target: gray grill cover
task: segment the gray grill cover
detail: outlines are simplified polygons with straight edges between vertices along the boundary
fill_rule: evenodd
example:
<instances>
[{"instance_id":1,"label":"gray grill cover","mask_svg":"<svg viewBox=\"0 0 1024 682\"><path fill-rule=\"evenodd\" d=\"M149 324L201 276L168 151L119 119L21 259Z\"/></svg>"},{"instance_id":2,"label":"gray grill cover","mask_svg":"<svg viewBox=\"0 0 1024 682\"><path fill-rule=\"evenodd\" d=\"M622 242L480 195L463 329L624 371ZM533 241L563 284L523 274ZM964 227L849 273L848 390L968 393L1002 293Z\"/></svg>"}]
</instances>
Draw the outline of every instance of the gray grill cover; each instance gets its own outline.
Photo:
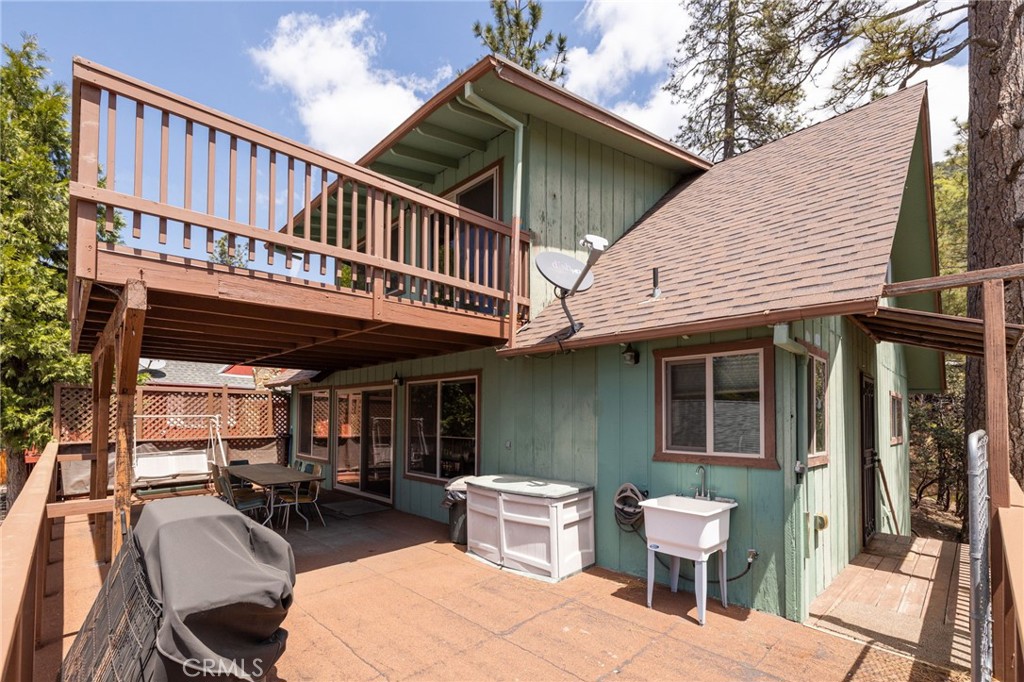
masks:
<instances>
[{"instance_id":1,"label":"gray grill cover","mask_svg":"<svg viewBox=\"0 0 1024 682\"><path fill-rule=\"evenodd\" d=\"M157 636L157 648L166 660L168 679L179 679L181 664L188 664L193 672L202 666L246 680L265 674L284 651L287 632L279 628L292 601L296 567L290 544L270 529L255 522L214 497L193 497L153 501L145 506L133 536L142 555L154 597L163 605L163 616Z\"/></svg>"}]
</instances>

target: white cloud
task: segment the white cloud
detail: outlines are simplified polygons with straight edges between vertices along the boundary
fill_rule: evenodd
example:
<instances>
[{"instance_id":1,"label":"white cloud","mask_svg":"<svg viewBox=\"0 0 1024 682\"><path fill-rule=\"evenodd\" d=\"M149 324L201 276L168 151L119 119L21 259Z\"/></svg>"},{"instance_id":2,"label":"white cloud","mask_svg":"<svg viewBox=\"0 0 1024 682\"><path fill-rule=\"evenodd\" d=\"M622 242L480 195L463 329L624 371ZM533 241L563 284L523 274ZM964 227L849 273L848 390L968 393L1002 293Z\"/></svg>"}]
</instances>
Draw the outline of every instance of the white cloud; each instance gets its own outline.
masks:
<instances>
[{"instance_id":1,"label":"white cloud","mask_svg":"<svg viewBox=\"0 0 1024 682\"><path fill-rule=\"evenodd\" d=\"M608 108L639 126L668 139L675 137L688 103L675 101L663 88L671 76L669 64L676 53L678 41L690 23L690 18L679 3L653 0L630 2L610 0L589 0L577 20L582 22L583 30L600 36L594 50L578 47L569 50L567 89ZM967 115L967 67L947 63L924 71L910 83L929 80L929 94L933 159L939 159L955 140L956 130L952 122L954 116L964 120ZM827 100L831 84L843 65L855 57L859 45L851 44L835 56L824 73L806 87L805 112L809 123L824 120L834 115L833 111L817 109ZM638 92L634 84L638 79L653 84Z\"/></svg>"},{"instance_id":2,"label":"white cloud","mask_svg":"<svg viewBox=\"0 0 1024 682\"><path fill-rule=\"evenodd\" d=\"M599 34L601 38L593 51L580 47L570 49L567 55L568 65L567 89L586 98L598 101L620 96L628 90L632 79L638 75L654 75L668 72L668 65L675 53L678 41L689 24L689 17L677 1L600 2L589 0L578 18L582 22L584 31Z\"/></svg>"},{"instance_id":3,"label":"white cloud","mask_svg":"<svg viewBox=\"0 0 1024 682\"><path fill-rule=\"evenodd\" d=\"M323 18L311 14L293 13L281 17L267 43L248 52L262 72L267 84L288 89L294 98L296 110L313 146L348 160L356 160L418 108L441 82L452 76L451 67L444 67L431 77L398 74L380 67L375 61L385 37L370 27L369 15L363 10L338 16Z\"/></svg>"}]
</instances>

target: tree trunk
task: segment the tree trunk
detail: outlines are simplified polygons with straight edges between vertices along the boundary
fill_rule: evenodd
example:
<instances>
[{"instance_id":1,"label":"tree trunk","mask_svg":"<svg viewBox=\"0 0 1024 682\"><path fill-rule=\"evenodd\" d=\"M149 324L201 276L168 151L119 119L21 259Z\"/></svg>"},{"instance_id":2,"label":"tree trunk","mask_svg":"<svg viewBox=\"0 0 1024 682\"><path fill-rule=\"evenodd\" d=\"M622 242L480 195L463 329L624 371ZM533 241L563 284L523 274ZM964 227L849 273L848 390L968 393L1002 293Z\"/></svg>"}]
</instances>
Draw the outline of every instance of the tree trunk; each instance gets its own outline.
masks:
<instances>
[{"instance_id":1,"label":"tree trunk","mask_svg":"<svg viewBox=\"0 0 1024 682\"><path fill-rule=\"evenodd\" d=\"M1006 0L997 2L975 1L970 4L969 15L970 36L969 75L970 91L968 183L968 269L972 270L1024 262L1024 64L1024 2ZM1011 354L1008 365L1010 410L1011 472L1024 485L1024 347L1023 343ZM985 408L983 366L978 359L968 359L966 381L965 432L970 433L985 426ZM1008 282L1005 292L1007 323L1024 324L1024 281ZM968 293L968 316L981 317L981 287L973 287Z\"/></svg>"},{"instance_id":2,"label":"tree trunk","mask_svg":"<svg viewBox=\"0 0 1024 682\"><path fill-rule=\"evenodd\" d=\"M28 475L28 467L25 462L23 450L5 451L7 479L6 481L7 491L7 508L9 510L26 482Z\"/></svg>"},{"instance_id":3,"label":"tree trunk","mask_svg":"<svg viewBox=\"0 0 1024 682\"><path fill-rule=\"evenodd\" d=\"M737 35L738 0L729 0L727 11L727 25L726 30L727 50L725 68L725 98L723 116L723 159L727 159L737 155L735 142L736 132L737 74L738 37Z\"/></svg>"}]
</instances>

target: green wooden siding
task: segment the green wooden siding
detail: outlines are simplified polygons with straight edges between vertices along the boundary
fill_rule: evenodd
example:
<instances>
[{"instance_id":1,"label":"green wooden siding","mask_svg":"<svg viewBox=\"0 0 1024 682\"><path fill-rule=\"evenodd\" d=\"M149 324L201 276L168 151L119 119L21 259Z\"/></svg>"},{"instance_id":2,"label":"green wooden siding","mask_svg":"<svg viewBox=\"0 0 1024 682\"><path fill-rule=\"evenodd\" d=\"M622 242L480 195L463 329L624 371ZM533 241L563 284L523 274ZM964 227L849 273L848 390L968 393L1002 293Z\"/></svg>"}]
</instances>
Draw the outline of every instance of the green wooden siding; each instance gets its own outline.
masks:
<instances>
[{"instance_id":1,"label":"green wooden siding","mask_svg":"<svg viewBox=\"0 0 1024 682\"><path fill-rule=\"evenodd\" d=\"M527 128L525 189L524 196L528 206L523 226L535 232L533 254L546 250L556 250L585 260L585 253L577 243L584 234L596 234L614 242L678 182L680 175L537 118L531 118ZM535 313L554 298L552 288L534 269L531 273L531 297Z\"/></svg>"},{"instance_id":2,"label":"green wooden siding","mask_svg":"<svg viewBox=\"0 0 1024 682\"><path fill-rule=\"evenodd\" d=\"M906 375L901 348L888 343L876 346L844 318L827 318L792 324L791 335L821 348L829 354L828 433L830 463L811 470L799 484L793 473L798 454L806 450L806 358L775 348L776 446L779 471L726 466L707 466L709 488L740 501L731 518L729 575L736 575L744 568L748 547L761 554L748 575L730 584L730 601L801 621L812 598L822 591L861 549L860 442L860 372L876 379L878 447L897 509L895 515L904 534L909 533L909 481L907 445L889 446L889 390L905 393ZM388 385L396 372L408 381L424 376L480 371L480 473L510 473L596 484L597 564L637 576L646 575L646 545L638 535L621 531L615 522L612 500L619 486L629 481L654 496L683 492L690 495L697 484L696 465L651 461L654 448L654 350L765 337L772 331L766 327L635 344L641 359L635 367L623 364L619 345L535 358L500 359L491 349L335 373L322 386ZM403 478L405 443L405 387L397 389L394 505L401 510L445 522L441 486ZM877 511L880 532L895 532L880 484ZM808 534L808 514L827 513L829 528ZM659 580L667 581L667 573L659 567Z\"/></svg>"}]
</instances>

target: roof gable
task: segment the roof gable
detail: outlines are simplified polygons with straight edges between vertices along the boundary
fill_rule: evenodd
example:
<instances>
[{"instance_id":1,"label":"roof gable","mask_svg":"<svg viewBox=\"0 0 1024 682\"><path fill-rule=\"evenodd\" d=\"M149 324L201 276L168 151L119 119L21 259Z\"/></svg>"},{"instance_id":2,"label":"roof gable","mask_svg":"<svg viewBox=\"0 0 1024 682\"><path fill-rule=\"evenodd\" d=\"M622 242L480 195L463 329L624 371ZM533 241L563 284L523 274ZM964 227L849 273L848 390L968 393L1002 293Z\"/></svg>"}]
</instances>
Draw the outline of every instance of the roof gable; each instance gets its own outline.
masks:
<instances>
[{"instance_id":1,"label":"roof gable","mask_svg":"<svg viewBox=\"0 0 1024 682\"><path fill-rule=\"evenodd\" d=\"M518 334L516 352L529 352L558 343L570 347L747 326L829 314L876 309L886 274L925 94L925 85L912 87L719 164L674 189L609 250L595 268L595 287L567 302L583 329L566 341L567 321L559 306L550 306ZM652 268L659 268L661 296L651 297Z\"/></svg>"}]
</instances>

